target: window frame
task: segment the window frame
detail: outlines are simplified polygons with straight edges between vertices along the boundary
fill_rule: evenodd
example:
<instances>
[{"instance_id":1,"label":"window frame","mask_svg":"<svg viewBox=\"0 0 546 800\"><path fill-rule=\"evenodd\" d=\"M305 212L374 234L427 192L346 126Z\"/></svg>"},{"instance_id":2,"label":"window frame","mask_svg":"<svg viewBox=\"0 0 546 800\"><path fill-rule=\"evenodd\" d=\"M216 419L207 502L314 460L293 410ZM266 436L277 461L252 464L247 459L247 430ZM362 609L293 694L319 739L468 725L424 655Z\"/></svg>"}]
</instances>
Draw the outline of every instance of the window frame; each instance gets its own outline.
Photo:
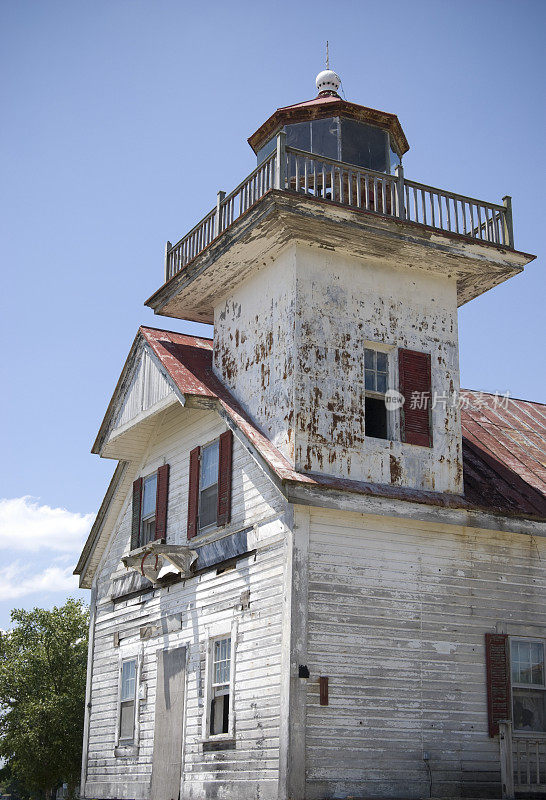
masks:
<instances>
[{"instance_id":1,"label":"window frame","mask_svg":"<svg viewBox=\"0 0 546 800\"><path fill-rule=\"evenodd\" d=\"M508 635L508 643L510 674L510 707L512 722L512 728L514 736L521 737L542 738L546 739L546 718L545 721L545 729L542 731L527 730L515 727L514 700L514 689L532 690L544 692L545 704L546 709L546 639L534 636L530 636ZM543 685L517 683L512 680L512 642L516 641L524 642L530 644L536 643L542 645L543 659Z\"/></svg>"},{"instance_id":2,"label":"window frame","mask_svg":"<svg viewBox=\"0 0 546 800\"><path fill-rule=\"evenodd\" d=\"M236 647L237 639L237 622L233 621L230 632L223 627L222 632L216 632L208 638L206 647L204 708L202 724L202 741L218 741L233 740L235 736L235 717L234 700ZM211 712L211 702L213 698L213 683L214 649L215 643L227 638L231 638L230 653L230 669L229 684L221 684L228 685L229 706L228 723L228 731L224 733L210 734Z\"/></svg>"},{"instance_id":3,"label":"window frame","mask_svg":"<svg viewBox=\"0 0 546 800\"><path fill-rule=\"evenodd\" d=\"M133 651L119 654L117 705L115 737L115 750L134 752L138 748L140 729L139 709L140 701L140 686L142 670L142 653ZM135 683L133 703L133 734L131 739L121 737L121 720L122 704L128 700L122 701L122 685L123 665L131 661L135 661Z\"/></svg>"},{"instance_id":4,"label":"window frame","mask_svg":"<svg viewBox=\"0 0 546 800\"><path fill-rule=\"evenodd\" d=\"M199 453L198 499L197 520L197 533L200 534L217 528L217 517L215 512L213 521L204 526L201 525L201 499L203 491L216 486L216 495L215 508L217 508L220 478L220 438L219 436L205 444L200 446ZM216 472L216 483L205 487L202 486L202 475L203 455L205 450L215 445L217 446L218 454L218 464Z\"/></svg>"},{"instance_id":5,"label":"window frame","mask_svg":"<svg viewBox=\"0 0 546 800\"><path fill-rule=\"evenodd\" d=\"M395 346L369 340L364 340L364 346L363 369L364 403L368 397L385 402L386 392L398 385L397 366L397 360L394 356L397 350ZM366 388L366 350L371 350L385 354L387 362L387 370L386 372L387 380L385 393ZM372 439L376 442L384 442L399 441L400 437L399 422L399 415L393 412L385 404L387 431L387 436L383 438L368 435L365 430L364 435L366 439Z\"/></svg>"}]
</instances>

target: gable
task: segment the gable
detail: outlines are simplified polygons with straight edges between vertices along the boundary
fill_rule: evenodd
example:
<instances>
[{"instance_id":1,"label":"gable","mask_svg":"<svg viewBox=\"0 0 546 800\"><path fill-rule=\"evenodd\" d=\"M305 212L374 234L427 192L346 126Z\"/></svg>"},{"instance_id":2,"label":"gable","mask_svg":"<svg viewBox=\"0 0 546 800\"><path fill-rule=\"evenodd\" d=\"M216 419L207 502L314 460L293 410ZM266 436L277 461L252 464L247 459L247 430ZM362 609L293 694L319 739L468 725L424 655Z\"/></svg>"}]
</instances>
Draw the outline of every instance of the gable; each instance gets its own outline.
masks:
<instances>
[{"instance_id":1,"label":"gable","mask_svg":"<svg viewBox=\"0 0 546 800\"><path fill-rule=\"evenodd\" d=\"M130 461L140 457L158 420L158 415L169 407L179 402L184 403L184 396L180 393L147 343L137 337L126 363L99 432L92 451L104 457Z\"/></svg>"},{"instance_id":2,"label":"gable","mask_svg":"<svg viewBox=\"0 0 546 800\"><path fill-rule=\"evenodd\" d=\"M172 390L166 379L152 359L148 350L145 346L139 359L136 363L134 370L122 401L113 420L110 437L114 437L131 424L145 412L153 412L155 408L164 406L164 400L172 394Z\"/></svg>"}]
</instances>

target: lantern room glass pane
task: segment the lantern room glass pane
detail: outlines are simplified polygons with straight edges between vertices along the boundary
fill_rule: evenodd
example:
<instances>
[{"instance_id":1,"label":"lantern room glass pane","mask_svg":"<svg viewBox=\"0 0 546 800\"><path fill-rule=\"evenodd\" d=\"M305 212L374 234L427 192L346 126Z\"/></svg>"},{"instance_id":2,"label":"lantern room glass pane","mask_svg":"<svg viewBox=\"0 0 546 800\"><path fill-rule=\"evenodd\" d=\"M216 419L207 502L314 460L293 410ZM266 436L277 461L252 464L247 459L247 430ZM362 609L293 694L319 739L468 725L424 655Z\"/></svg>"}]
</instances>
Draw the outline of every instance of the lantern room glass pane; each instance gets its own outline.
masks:
<instances>
[{"instance_id":1,"label":"lantern room glass pane","mask_svg":"<svg viewBox=\"0 0 546 800\"><path fill-rule=\"evenodd\" d=\"M311 122L301 122L285 126L286 136L286 145L309 152L311 149Z\"/></svg>"},{"instance_id":2,"label":"lantern room glass pane","mask_svg":"<svg viewBox=\"0 0 546 800\"><path fill-rule=\"evenodd\" d=\"M355 120L341 118L341 160L345 162L382 172L386 172L388 168L387 160L388 140L388 133L381 129Z\"/></svg>"},{"instance_id":3,"label":"lantern room glass pane","mask_svg":"<svg viewBox=\"0 0 546 800\"><path fill-rule=\"evenodd\" d=\"M339 133L339 118L326 118L315 120L311 123L311 152L336 160L340 160Z\"/></svg>"},{"instance_id":4,"label":"lantern room glass pane","mask_svg":"<svg viewBox=\"0 0 546 800\"><path fill-rule=\"evenodd\" d=\"M397 152L393 148L391 143L389 155L390 155L390 170L393 175L397 166L401 164L401 159Z\"/></svg>"},{"instance_id":5,"label":"lantern room glass pane","mask_svg":"<svg viewBox=\"0 0 546 800\"><path fill-rule=\"evenodd\" d=\"M275 150L276 146L276 137L273 137L258 151L257 156L257 164L259 165Z\"/></svg>"}]
</instances>

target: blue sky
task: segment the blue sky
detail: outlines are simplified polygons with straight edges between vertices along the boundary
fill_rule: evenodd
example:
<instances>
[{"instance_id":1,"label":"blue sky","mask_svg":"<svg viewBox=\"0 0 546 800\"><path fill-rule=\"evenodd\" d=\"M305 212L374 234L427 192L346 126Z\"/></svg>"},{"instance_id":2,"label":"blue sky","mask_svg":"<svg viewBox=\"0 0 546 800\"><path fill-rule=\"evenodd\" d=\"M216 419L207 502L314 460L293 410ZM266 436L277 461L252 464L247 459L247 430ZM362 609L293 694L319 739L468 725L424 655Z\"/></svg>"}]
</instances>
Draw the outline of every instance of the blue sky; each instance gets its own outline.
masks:
<instances>
[{"instance_id":1,"label":"blue sky","mask_svg":"<svg viewBox=\"0 0 546 800\"><path fill-rule=\"evenodd\" d=\"M278 107L315 96L314 75L323 68L325 39L330 39L331 66L340 73L347 99L398 114L412 148L404 160L407 177L493 202L512 194L516 247L540 256L524 273L460 310L462 384L469 388L510 392L513 396L546 401L544 373L544 150L543 33L546 15L544 0L482 0L390 2L210 2L203 4L169 0L39 0L5 0L0 6L1 125L0 129L2 289L0 319L3 343L0 514L0 628L9 625L9 608L60 603L76 584L70 573L115 465L88 453L137 328L142 323L201 333L204 326L156 317L142 303L162 282L164 241L176 241L213 206L217 189L231 190L256 163L245 139Z\"/></svg>"}]
</instances>

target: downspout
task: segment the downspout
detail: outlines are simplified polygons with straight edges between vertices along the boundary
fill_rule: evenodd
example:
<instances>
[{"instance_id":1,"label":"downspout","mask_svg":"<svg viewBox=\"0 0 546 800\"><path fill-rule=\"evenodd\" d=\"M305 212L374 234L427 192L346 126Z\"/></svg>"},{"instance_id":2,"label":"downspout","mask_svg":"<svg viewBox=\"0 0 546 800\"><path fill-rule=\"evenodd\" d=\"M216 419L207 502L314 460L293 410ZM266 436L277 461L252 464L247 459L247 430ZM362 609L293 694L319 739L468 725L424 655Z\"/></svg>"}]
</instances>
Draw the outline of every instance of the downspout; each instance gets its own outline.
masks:
<instances>
[{"instance_id":1,"label":"downspout","mask_svg":"<svg viewBox=\"0 0 546 800\"><path fill-rule=\"evenodd\" d=\"M86 788L90 723L92 680L93 674L94 639L95 635L96 609L97 590L96 584L91 588L90 609L89 636L88 646L87 669L85 703L84 732L83 737L81 780L80 787L80 797L85 799L86 793Z\"/></svg>"}]
</instances>

